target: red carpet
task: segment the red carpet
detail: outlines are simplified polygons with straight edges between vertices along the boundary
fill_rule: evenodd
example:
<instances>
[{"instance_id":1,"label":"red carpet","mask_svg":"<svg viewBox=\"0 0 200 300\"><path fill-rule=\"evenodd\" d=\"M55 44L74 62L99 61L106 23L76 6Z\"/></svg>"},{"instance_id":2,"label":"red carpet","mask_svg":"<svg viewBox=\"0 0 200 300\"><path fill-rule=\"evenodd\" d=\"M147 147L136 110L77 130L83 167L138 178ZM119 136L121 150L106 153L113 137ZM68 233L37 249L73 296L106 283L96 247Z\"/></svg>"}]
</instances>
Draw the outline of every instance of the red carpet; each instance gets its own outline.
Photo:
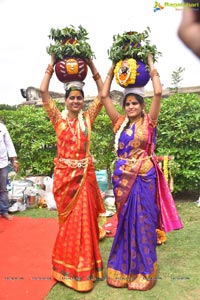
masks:
<instances>
[{"instance_id":1,"label":"red carpet","mask_svg":"<svg viewBox=\"0 0 200 300\"><path fill-rule=\"evenodd\" d=\"M117 224L118 220L117 218L117 214L115 213L112 217L108 219L108 220L102 227L105 229L106 233L106 237L114 237L116 232Z\"/></svg>"},{"instance_id":2,"label":"red carpet","mask_svg":"<svg viewBox=\"0 0 200 300\"><path fill-rule=\"evenodd\" d=\"M51 288L56 282L51 277L51 257L54 243L58 229L57 219L51 219L19 217L14 216L13 221L8 221L0 217L0 300L43 300Z\"/></svg>"}]
</instances>

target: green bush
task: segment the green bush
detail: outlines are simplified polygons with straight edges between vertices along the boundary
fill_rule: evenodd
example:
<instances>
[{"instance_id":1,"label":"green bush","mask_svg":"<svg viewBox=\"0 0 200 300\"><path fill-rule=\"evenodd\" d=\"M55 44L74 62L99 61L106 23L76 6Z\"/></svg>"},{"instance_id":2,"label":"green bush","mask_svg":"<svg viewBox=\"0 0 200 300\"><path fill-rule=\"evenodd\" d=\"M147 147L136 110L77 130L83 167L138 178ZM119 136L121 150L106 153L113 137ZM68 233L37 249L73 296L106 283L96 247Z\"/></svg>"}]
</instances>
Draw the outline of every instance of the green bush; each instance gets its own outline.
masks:
<instances>
[{"instance_id":1,"label":"green bush","mask_svg":"<svg viewBox=\"0 0 200 300\"><path fill-rule=\"evenodd\" d=\"M111 176L113 169L113 164L115 160L114 147L113 149L114 141L114 135L111 122L106 113L104 108L103 108L94 123L92 131L91 140L91 152L94 158L95 164L95 169L98 170L105 169L107 170L108 178L108 189L111 189Z\"/></svg>"},{"instance_id":2,"label":"green bush","mask_svg":"<svg viewBox=\"0 0 200 300\"><path fill-rule=\"evenodd\" d=\"M157 152L159 154L165 154L173 156L175 160L179 165L179 169L174 175L175 187L175 191L189 191L191 190L200 191L200 174L199 170L200 158L200 153L199 149L200 143L200 113L199 115L200 107L199 96L195 94L176 94L168 98L164 98L162 101L161 113L159 118L158 129Z\"/></svg>"},{"instance_id":3,"label":"green bush","mask_svg":"<svg viewBox=\"0 0 200 300\"><path fill-rule=\"evenodd\" d=\"M48 118L46 113L43 108L37 108L33 106L22 106L17 109L18 110L10 111L5 110L0 112L0 117L4 115L4 120L7 127L11 136L17 152L20 163L20 176L37 175L52 175L53 169L53 158L56 154L56 143L55 134L51 123Z\"/></svg>"},{"instance_id":4,"label":"green bush","mask_svg":"<svg viewBox=\"0 0 200 300\"><path fill-rule=\"evenodd\" d=\"M199 96L194 94L176 94L170 97L162 99L161 113L160 113L157 132L157 141L156 156L165 155L174 156L174 162L171 166L172 174L174 178L174 193L181 191L200 191L200 175L199 171L200 157L199 144L200 146L200 107ZM0 110L0 119L4 120L16 147L20 163L20 172L21 176L32 175L47 175L51 176L53 172L53 159L56 155L56 140L53 128L43 108L38 108L31 106L21 106L16 109L16 107ZM113 150L114 140L114 136L111 123L103 108L94 124L91 141L91 152L95 159L95 167L97 170L106 169L110 178L112 171L115 158ZM146 99L147 112L151 99ZM117 104L117 109L121 112L121 107Z\"/></svg>"}]
</instances>

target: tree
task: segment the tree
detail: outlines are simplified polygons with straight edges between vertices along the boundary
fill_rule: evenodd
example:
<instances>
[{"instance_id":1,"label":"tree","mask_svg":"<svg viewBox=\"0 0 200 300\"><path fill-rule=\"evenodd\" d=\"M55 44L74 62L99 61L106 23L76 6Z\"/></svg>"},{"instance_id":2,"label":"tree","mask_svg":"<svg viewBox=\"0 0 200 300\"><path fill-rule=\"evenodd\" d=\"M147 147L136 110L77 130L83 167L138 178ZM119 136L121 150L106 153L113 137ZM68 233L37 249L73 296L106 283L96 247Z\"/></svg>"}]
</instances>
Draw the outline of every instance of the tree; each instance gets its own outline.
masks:
<instances>
[{"instance_id":1,"label":"tree","mask_svg":"<svg viewBox=\"0 0 200 300\"><path fill-rule=\"evenodd\" d=\"M179 83L183 80L181 76L181 75L185 70L185 68L179 67L177 70L173 71L171 76L172 82L171 82L174 88L176 93L178 92Z\"/></svg>"}]
</instances>

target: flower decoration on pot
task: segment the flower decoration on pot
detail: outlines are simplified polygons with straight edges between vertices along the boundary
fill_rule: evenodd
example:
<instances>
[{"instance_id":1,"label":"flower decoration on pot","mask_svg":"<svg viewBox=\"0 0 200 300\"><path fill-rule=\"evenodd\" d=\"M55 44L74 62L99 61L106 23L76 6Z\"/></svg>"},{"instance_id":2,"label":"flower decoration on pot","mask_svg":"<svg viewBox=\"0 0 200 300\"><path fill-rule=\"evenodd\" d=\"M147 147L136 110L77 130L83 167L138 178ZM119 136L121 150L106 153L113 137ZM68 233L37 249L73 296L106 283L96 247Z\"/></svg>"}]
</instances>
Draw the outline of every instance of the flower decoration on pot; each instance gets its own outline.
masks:
<instances>
[{"instance_id":1,"label":"flower decoration on pot","mask_svg":"<svg viewBox=\"0 0 200 300\"><path fill-rule=\"evenodd\" d=\"M162 53L158 51L155 45L151 45L149 40L148 40L150 29L148 26L144 32L140 33L134 31L128 32L124 32L122 35L118 34L113 36L113 42L112 46L108 51L109 58L116 66L114 71L115 79L118 84L123 87L138 87L145 86L148 82L150 78L148 70L148 54L152 54L154 62L157 61L158 56Z\"/></svg>"},{"instance_id":2,"label":"flower decoration on pot","mask_svg":"<svg viewBox=\"0 0 200 300\"><path fill-rule=\"evenodd\" d=\"M82 81L86 78L87 72L87 65L85 61L83 59L74 57L65 57L67 58L58 61L55 66L55 72L57 77L61 82L65 83L71 81Z\"/></svg>"},{"instance_id":3,"label":"flower decoration on pot","mask_svg":"<svg viewBox=\"0 0 200 300\"><path fill-rule=\"evenodd\" d=\"M54 54L56 58L55 72L57 77L60 81L64 83L72 81L83 81L87 75L88 67L87 69L87 64L85 60L95 56L88 42L87 43L88 38L88 34L86 30L80 25L76 31L75 27L72 25L63 29L51 29L50 33L49 38L54 41L54 44L50 44L47 48L47 54Z\"/></svg>"},{"instance_id":4,"label":"flower decoration on pot","mask_svg":"<svg viewBox=\"0 0 200 300\"><path fill-rule=\"evenodd\" d=\"M147 70L145 64L138 60L131 58L127 58L123 60L121 60L117 63L114 71L115 79L118 84L123 87L136 87L145 86L148 82L150 78Z\"/></svg>"}]
</instances>

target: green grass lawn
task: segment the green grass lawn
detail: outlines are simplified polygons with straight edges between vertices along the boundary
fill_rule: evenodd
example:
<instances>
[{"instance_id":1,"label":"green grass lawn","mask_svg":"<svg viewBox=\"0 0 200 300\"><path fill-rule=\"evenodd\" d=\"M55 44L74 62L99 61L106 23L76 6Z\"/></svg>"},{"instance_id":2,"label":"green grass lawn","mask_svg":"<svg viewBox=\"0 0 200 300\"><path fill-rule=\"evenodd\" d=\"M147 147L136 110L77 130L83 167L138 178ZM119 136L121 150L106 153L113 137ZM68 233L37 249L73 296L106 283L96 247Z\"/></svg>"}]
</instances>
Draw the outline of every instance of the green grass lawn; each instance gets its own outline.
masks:
<instances>
[{"instance_id":1,"label":"green grass lawn","mask_svg":"<svg viewBox=\"0 0 200 300\"><path fill-rule=\"evenodd\" d=\"M184 226L184 228L178 231L174 231L167 234L167 240L166 245L158 246L157 249L159 272L156 286L151 291L129 291L126 289L119 289L110 287L106 284L106 280L96 282L93 290L88 293L82 293L76 292L60 283L57 283L52 289L45 299L52 300L122 300L126 299L149 300L200 300L200 214L200 207L197 207L193 200L188 199L188 201L184 200L176 200L176 205ZM37 208L33 209L28 209L23 212L17 214L21 216L42 217L57 217L57 212L42 208L40 209ZM100 242L100 247L104 262L105 272L108 257L113 238L106 238Z\"/></svg>"}]
</instances>

